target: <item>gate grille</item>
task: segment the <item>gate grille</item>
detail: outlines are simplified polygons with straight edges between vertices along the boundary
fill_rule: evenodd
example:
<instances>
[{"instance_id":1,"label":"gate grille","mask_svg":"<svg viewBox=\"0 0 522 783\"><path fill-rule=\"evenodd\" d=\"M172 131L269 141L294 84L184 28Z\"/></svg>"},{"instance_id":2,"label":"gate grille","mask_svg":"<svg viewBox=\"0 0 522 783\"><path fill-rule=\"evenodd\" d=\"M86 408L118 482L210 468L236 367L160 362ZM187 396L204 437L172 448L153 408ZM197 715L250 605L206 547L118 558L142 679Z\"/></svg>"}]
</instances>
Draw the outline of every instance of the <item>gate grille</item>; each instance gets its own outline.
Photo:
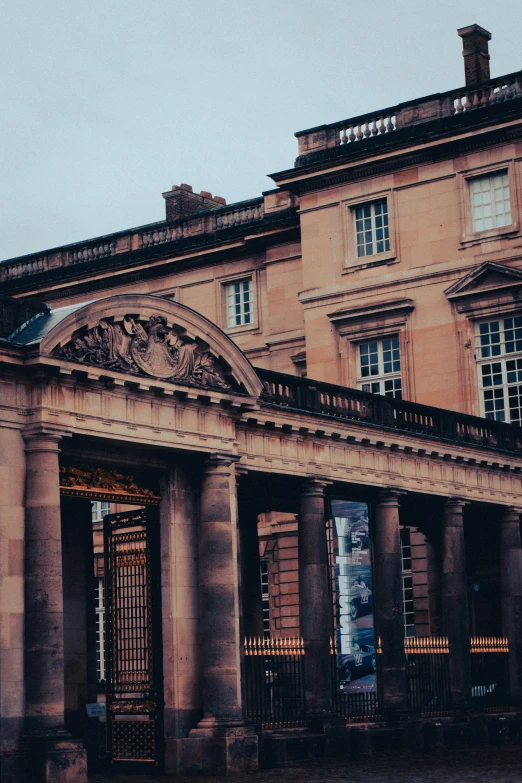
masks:
<instances>
[{"instance_id":1,"label":"gate grille","mask_svg":"<svg viewBox=\"0 0 522 783\"><path fill-rule=\"evenodd\" d=\"M159 765L158 743L161 727L162 702L160 698L158 657L161 646L160 637L160 623L156 621L158 597L156 593L151 560L153 552L154 527L150 523L150 510L144 509L105 516L104 520L107 605L106 619L107 631L107 648L106 653L108 742L111 762L147 762Z\"/></svg>"}]
</instances>

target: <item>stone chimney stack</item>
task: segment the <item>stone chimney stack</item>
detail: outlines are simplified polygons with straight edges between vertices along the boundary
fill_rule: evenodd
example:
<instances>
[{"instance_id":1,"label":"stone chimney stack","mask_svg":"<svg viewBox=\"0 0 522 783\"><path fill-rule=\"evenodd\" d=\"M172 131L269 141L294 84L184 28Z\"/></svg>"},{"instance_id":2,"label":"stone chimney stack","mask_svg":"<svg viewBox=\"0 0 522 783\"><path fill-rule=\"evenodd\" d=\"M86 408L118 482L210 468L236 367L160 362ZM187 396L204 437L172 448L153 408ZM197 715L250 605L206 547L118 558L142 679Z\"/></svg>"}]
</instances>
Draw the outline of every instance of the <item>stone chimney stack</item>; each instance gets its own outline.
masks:
<instances>
[{"instance_id":1,"label":"stone chimney stack","mask_svg":"<svg viewBox=\"0 0 522 783\"><path fill-rule=\"evenodd\" d=\"M218 196L213 197L211 193L202 190L200 194L193 193L192 186L185 184L171 186L172 190L162 194L166 202L166 220L169 222L182 218L192 216L204 210L220 207L226 204L226 200Z\"/></svg>"},{"instance_id":2,"label":"stone chimney stack","mask_svg":"<svg viewBox=\"0 0 522 783\"><path fill-rule=\"evenodd\" d=\"M465 69L465 83L466 87L476 87L490 79L490 67L489 63L490 57L488 50L488 43L492 36L488 31L478 25L475 24L470 26L458 29L457 31L463 42L463 53Z\"/></svg>"}]
</instances>

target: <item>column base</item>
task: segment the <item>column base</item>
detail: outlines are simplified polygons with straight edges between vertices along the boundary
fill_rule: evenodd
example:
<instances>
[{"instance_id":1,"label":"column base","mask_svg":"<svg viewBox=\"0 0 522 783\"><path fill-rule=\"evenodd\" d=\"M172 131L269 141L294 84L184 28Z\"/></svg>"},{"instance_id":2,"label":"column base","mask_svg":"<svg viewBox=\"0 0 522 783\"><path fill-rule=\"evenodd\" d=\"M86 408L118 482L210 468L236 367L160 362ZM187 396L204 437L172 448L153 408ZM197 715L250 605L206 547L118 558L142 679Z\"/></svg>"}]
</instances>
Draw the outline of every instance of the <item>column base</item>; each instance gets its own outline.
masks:
<instances>
[{"instance_id":1,"label":"column base","mask_svg":"<svg viewBox=\"0 0 522 783\"><path fill-rule=\"evenodd\" d=\"M206 727L200 725L189 732L189 737L169 741L165 772L183 775L199 774L236 775L256 771L259 767L259 756L258 737L251 728L247 728L241 721L239 725L232 726L214 722L214 725Z\"/></svg>"},{"instance_id":2,"label":"column base","mask_svg":"<svg viewBox=\"0 0 522 783\"><path fill-rule=\"evenodd\" d=\"M24 734L20 745L21 765L24 772L23 780L27 783L87 783L87 760L86 751L81 741L73 738L66 730L54 730L44 733Z\"/></svg>"}]
</instances>

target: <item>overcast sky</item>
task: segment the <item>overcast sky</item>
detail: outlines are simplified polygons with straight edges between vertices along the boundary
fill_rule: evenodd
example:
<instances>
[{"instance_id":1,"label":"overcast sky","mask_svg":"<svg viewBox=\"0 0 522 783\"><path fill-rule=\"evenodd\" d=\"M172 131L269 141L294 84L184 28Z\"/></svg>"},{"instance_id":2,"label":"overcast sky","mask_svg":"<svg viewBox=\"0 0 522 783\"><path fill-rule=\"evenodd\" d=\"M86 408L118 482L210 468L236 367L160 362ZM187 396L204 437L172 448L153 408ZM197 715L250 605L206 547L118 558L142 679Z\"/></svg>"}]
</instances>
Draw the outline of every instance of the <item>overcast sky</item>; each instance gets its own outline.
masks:
<instances>
[{"instance_id":1,"label":"overcast sky","mask_svg":"<svg viewBox=\"0 0 522 783\"><path fill-rule=\"evenodd\" d=\"M494 34L490 45L492 77L522 68L522 2L518 0L365 0L50 0L4 0L0 38L0 114L1 144L0 259L16 256L164 219L164 203L161 193L182 182L224 197L228 203L257 196L274 185L266 175L292 166L297 148L294 131L335 121L431 93L459 87L465 82L458 28L476 22Z\"/></svg>"}]
</instances>

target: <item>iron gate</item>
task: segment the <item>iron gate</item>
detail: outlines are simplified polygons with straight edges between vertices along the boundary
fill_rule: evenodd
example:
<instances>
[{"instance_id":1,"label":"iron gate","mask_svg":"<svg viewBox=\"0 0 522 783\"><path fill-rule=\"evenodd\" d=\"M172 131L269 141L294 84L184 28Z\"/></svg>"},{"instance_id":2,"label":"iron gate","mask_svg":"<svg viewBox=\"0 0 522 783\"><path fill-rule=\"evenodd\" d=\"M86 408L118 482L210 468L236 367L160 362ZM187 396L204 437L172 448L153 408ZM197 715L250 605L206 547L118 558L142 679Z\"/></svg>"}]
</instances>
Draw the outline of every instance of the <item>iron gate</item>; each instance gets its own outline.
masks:
<instances>
[{"instance_id":1,"label":"iron gate","mask_svg":"<svg viewBox=\"0 0 522 783\"><path fill-rule=\"evenodd\" d=\"M161 628L159 570L153 562L158 553L158 526L156 509L150 508L104 516L106 606L106 688L107 710L107 747L111 764L121 763L148 763L158 768L162 765L163 712L161 650Z\"/></svg>"}]
</instances>

